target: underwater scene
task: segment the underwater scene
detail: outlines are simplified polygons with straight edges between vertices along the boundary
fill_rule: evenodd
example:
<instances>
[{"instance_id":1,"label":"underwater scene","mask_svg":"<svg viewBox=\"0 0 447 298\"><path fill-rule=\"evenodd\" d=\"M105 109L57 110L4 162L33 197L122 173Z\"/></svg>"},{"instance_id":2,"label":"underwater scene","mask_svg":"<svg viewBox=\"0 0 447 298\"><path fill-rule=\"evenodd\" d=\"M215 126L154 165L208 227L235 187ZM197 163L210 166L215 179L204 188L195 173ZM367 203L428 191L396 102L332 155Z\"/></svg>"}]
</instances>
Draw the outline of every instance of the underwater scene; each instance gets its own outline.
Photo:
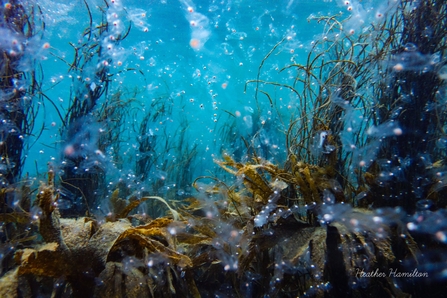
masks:
<instances>
[{"instance_id":1,"label":"underwater scene","mask_svg":"<svg viewBox=\"0 0 447 298\"><path fill-rule=\"evenodd\" d=\"M0 0L0 297L428 297L447 297L447 2L439 0L91 0Z\"/></svg>"}]
</instances>

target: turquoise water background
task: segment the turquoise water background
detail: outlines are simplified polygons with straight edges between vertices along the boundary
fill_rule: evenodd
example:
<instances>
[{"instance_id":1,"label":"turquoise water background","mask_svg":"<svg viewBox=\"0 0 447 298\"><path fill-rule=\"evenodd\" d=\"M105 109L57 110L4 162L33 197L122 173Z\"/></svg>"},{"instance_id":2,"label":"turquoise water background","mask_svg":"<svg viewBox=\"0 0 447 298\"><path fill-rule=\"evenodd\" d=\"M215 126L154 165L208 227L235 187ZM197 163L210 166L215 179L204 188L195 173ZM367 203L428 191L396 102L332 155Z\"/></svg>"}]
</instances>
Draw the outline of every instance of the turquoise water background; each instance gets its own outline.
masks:
<instances>
[{"instance_id":1,"label":"turquoise water background","mask_svg":"<svg viewBox=\"0 0 447 298\"><path fill-rule=\"evenodd\" d=\"M220 138L219 130L226 125L237 125L235 132L243 136L252 135L259 126L259 122L267 119L276 127L263 137L268 144L278 146L274 154L284 154L284 135L278 131L285 128L278 121L287 125L297 101L291 92L279 89L273 90L272 98L277 101L278 113L272 110L266 98L255 101L252 83L244 93L245 81L256 78L260 63L273 46L283 39L288 38L264 65L262 78L266 80L282 79L278 74L278 69L293 62L304 62L313 40L320 37L323 27L307 18L313 15L335 13L345 10L341 3L320 1L130 1L116 1L116 17L111 20L120 22L123 30L131 26L129 34L119 45L113 45L113 61L110 68L113 80L110 90L110 95L119 90L137 90L135 107L142 111L148 108L153 99L163 96L172 98L172 114L165 116L161 124L154 123L153 132L166 127L170 138L174 138L181 119L186 120L189 146L197 144L200 158L196 168L196 176L214 167L213 159L222 153L222 148L231 151L236 149L234 144L225 144ZM88 11L83 1L39 1L45 21L45 31L42 42L48 42L51 46L39 59L42 66L44 92L56 105L62 115L67 109L74 80L68 70L75 53L73 45L83 42L83 32L89 25ZM45 107L38 116L46 130L28 152L24 171L34 176L36 172L43 173L48 169L48 162L59 163L66 144L61 141L61 120L53 106L46 102ZM132 127L144 117L143 112L132 115L124 128L126 135L122 154L135 155L136 134ZM86 1L92 14L93 24L100 25L101 17L99 7L104 7L103 1ZM195 48L191 46L191 39L198 39L199 45ZM85 70L83 74L87 79L89 74ZM236 120L227 111L238 116Z\"/></svg>"},{"instance_id":2,"label":"turquoise water background","mask_svg":"<svg viewBox=\"0 0 447 298\"><path fill-rule=\"evenodd\" d=\"M298 95L289 88L273 84L254 83L255 80L292 85L299 72L294 68L283 68L292 64L307 65L310 51L314 55L321 51L319 42L333 37L323 36L328 30L316 17L337 15L340 20L347 19L341 33L355 36L381 19L376 14L387 12L388 7L397 7L385 1L262 1L136 1L114 0L107 7L105 1L81 1L37 1L45 28L27 49L36 61L42 92L45 96L38 99L35 130L27 140L28 148L23 173L32 177L38 177L52 168L62 177L70 167L70 158L80 156L82 161L74 170L77 174L88 173L101 169L105 175L109 195L116 187L117 182L126 181L128 188L163 194L166 189L178 188L180 194L197 177L217 173L219 166L214 162L227 152L242 162L246 157L247 144L251 143L258 156L275 164L282 164L286 159L286 132L292 122L299 118L304 109ZM95 103L93 114L76 122L76 135L67 136L71 128L67 116L74 96L86 96L100 87L107 91ZM110 105L112 97L118 94L123 104L114 115L96 116L100 111ZM96 43L97 47L91 50L92 59L83 66L73 64L75 60L88 55L83 50ZM102 144L108 132L113 130L117 137L114 144ZM97 72L103 68L107 70L108 85L98 79ZM151 164L142 171L136 168L149 157ZM105 23L110 27L100 34L97 29ZM140 131L148 116L145 131ZM94 35L87 34L90 27ZM74 150L79 144L83 149ZM309 103L306 112L312 110ZM297 93L302 86L296 85Z\"/></svg>"}]
</instances>

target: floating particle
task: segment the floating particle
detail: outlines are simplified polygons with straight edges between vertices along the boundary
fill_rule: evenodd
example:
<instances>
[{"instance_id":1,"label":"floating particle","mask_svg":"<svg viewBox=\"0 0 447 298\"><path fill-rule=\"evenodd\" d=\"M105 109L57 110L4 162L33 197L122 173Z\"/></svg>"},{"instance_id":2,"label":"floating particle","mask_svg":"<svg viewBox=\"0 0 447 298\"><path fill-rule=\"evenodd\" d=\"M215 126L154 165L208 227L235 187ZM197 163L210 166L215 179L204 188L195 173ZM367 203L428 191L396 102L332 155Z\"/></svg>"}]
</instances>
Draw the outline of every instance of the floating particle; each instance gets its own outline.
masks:
<instances>
[{"instance_id":1,"label":"floating particle","mask_svg":"<svg viewBox=\"0 0 447 298\"><path fill-rule=\"evenodd\" d=\"M399 136L403 134L401 133L403 133L401 128L398 127L398 128L393 129L393 131L394 135Z\"/></svg>"},{"instance_id":2,"label":"floating particle","mask_svg":"<svg viewBox=\"0 0 447 298\"><path fill-rule=\"evenodd\" d=\"M440 241L444 243L446 243L447 242L447 238L446 234L442 231L439 231L435 233L436 238Z\"/></svg>"},{"instance_id":3,"label":"floating particle","mask_svg":"<svg viewBox=\"0 0 447 298\"><path fill-rule=\"evenodd\" d=\"M409 231L412 231L417 229L417 225L415 223L411 222L409 222L408 224L407 222L407 227Z\"/></svg>"},{"instance_id":4,"label":"floating particle","mask_svg":"<svg viewBox=\"0 0 447 298\"><path fill-rule=\"evenodd\" d=\"M403 69L404 71L404 67L403 64L399 63L398 63L393 66L393 70L397 71L398 72L402 71Z\"/></svg>"},{"instance_id":5,"label":"floating particle","mask_svg":"<svg viewBox=\"0 0 447 298\"><path fill-rule=\"evenodd\" d=\"M433 202L431 200L427 199L423 199L416 202L416 208L420 211L424 211L428 210L433 206Z\"/></svg>"},{"instance_id":6,"label":"floating particle","mask_svg":"<svg viewBox=\"0 0 447 298\"><path fill-rule=\"evenodd\" d=\"M67 156L71 156L74 155L75 151L75 148L71 145L67 145L64 150L64 154Z\"/></svg>"},{"instance_id":7,"label":"floating particle","mask_svg":"<svg viewBox=\"0 0 447 298\"><path fill-rule=\"evenodd\" d=\"M199 49L201 47L200 40L196 39L191 39L190 42L190 46L194 49Z\"/></svg>"},{"instance_id":8,"label":"floating particle","mask_svg":"<svg viewBox=\"0 0 447 298\"><path fill-rule=\"evenodd\" d=\"M325 222L329 222L333 219L333 215L329 214L324 214L323 217L323 219Z\"/></svg>"}]
</instances>

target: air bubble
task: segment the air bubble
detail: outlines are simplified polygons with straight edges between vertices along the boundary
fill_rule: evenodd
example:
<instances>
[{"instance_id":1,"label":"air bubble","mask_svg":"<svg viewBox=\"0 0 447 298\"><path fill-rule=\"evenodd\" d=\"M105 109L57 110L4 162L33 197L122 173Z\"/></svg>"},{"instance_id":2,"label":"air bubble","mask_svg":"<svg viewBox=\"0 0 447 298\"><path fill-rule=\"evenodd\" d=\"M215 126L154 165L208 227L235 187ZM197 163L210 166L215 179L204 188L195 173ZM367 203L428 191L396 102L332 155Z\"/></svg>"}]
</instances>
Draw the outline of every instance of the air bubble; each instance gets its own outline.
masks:
<instances>
[{"instance_id":1,"label":"air bubble","mask_svg":"<svg viewBox=\"0 0 447 298\"><path fill-rule=\"evenodd\" d=\"M416 206L417 210L421 211L425 211L430 209L433 205L433 202L431 200L427 199L425 199L417 201Z\"/></svg>"}]
</instances>

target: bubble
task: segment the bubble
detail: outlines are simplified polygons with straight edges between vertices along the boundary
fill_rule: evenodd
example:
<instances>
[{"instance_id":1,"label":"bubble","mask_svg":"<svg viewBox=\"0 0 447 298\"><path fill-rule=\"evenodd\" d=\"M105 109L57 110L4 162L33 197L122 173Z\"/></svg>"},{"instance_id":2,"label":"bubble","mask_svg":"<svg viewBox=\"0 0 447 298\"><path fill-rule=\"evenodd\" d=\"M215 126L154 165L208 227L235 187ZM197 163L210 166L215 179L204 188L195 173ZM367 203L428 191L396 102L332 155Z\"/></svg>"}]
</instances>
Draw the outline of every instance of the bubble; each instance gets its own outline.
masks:
<instances>
[{"instance_id":1,"label":"bubble","mask_svg":"<svg viewBox=\"0 0 447 298\"><path fill-rule=\"evenodd\" d=\"M424 54L418 52L416 46L412 44L408 44L404 46L404 52L391 56L388 63L390 68L397 72L408 71L421 71L426 72L432 70L435 63L432 55Z\"/></svg>"},{"instance_id":2,"label":"bubble","mask_svg":"<svg viewBox=\"0 0 447 298\"><path fill-rule=\"evenodd\" d=\"M436 144L438 148L443 149L447 148L447 137L443 136L441 137L437 140Z\"/></svg>"},{"instance_id":3,"label":"bubble","mask_svg":"<svg viewBox=\"0 0 447 298\"><path fill-rule=\"evenodd\" d=\"M191 39L190 42L190 46L194 49L200 49L201 47L201 45L200 40L196 39Z\"/></svg>"},{"instance_id":4,"label":"bubble","mask_svg":"<svg viewBox=\"0 0 447 298\"><path fill-rule=\"evenodd\" d=\"M400 71L404 70L404 65L401 63L397 63L393 66L393 70L397 71L398 72L402 72Z\"/></svg>"},{"instance_id":5,"label":"bubble","mask_svg":"<svg viewBox=\"0 0 447 298\"><path fill-rule=\"evenodd\" d=\"M132 9L128 11L128 18L132 21L133 25L143 32L147 32L149 26L146 20L147 13L145 10L137 8L138 9Z\"/></svg>"},{"instance_id":6,"label":"bubble","mask_svg":"<svg viewBox=\"0 0 447 298\"><path fill-rule=\"evenodd\" d=\"M167 172L157 169L156 169L151 172L152 176L156 178L156 179L165 180L167 177Z\"/></svg>"},{"instance_id":7,"label":"bubble","mask_svg":"<svg viewBox=\"0 0 447 298\"><path fill-rule=\"evenodd\" d=\"M35 221L40 219L41 218L43 214L43 210L39 207L37 206L33 206L30 211L30 214L31 220Z\"/></svg>"},{"instance_id":8,"label":"bubble","mask_svg":"<svg viewBox=\"0 0 447 298\"><path fill-rule=\"evenodd\" d=\"M12 31L6 28L0 28L0 49L4 50L13 56L21 53L25 50L24 49L22 42L22 38L18 35L16 34Z\"/></svg>"},{"instance_id":9,"label":"bubble","mask_svg":"<svg viewBox=\"0 0 447 298\"><path fill-rule=\"evenodd\" d=\"M408 223L407 224L407 228L409 231L413 231L417 229L417 225L415 223L411 222L410 222Z\"/></svg>"},{"instance_id":10,"label":"bubble","mask_svg":"<svg viewBox=\"0 0 447 298\"><path fill-rule=\"evenodd\" d=\"M398 128L394 128L393 131L394 135L398 136L402 135L403 132L401 128L397 127Z\"/></svg>"},{"instance_id":11,"label":"bubble","mask_svg":"<svg viewBox=\"0 0 447 298\"><path fill-rule=\"evenodd\" d=\"M412 43L408 43L404 45L404 50L407 52L414 52L418 50L416 49L418 49L416 45Z\"/></svg>"},{"instance_id":12,"label":"bubble","mask_svg":"<svg viewBox=\"0 0 447 298\"><path fill-rule=\"evenodd\" d=\"M447 65L444 65L438 72L438 77L442 80L447 80Z\"/></svg>"},{"instance_id":13,"label":"bubble","mask_svg":"<svg viewBox=\"0 0 447 298\"><path fill-rule=\"evenodd\" d=\"M447 241L447 237L446 233L442 231L439 231L435 233L435 237L440 241L444 243L446 243Z\"/></svg>"},{"instance_id":14,"label":"bubble","mask_svg":"<svg viewBox=\"0 0 447 298\"><path fill-rule=\"evenodd\" d=\"M323 199L324 203L329 204L334 204L335 202L335 197L334 195L330 190L326 189L323 192Z\"/></svg>"},{"instance_id":15,"label":"bubble","mask_svg":"<svg viewBox=\"0 0 447 298\"><path fill-rule=\"evenodd\" d=\"M251 130L253 126L253 121L252 116L248 115L243 117L243 121L245 125L245 128L249 130Z\"/></svg>"},{"instance_id":16,"label":"bubble","mask_svg":"<svg viewBox=\"0 0 447 298\"><path fill-rule=\"evenodd\" d=\"M333 220L333 216L330 214L324 214L323 216L323 220L326 222L331 222L329 221Z\"/></svg>"},{"instance_id":17,"label":"bubble","mask_svg":"<svg viewBox=\"0 0 447 298\"><path fill-rule=\"evenodd\" d=\"M233 55L234 51L233 47L230 44L226 43L222 43L221 46L222 49L224 54L227 55Z\"/></svg>"},{"instance_id":18,"label":"bubble","mask_svg":"<svg viewBox=\"0 0 447 298\"><path fill-rule=\"evenodd\" d=\"M255 228L256 227L260 227L267 223L267 221L268 215L263 215L265 216L259 215L257 215L254 219Z\"/></svg>"},{"instance_id":19,"label":"bubble","mask_svg":"<svg viewBox=\"0 0 447 298\"><path fill-rule=\"evenodd\" d=\"M182 2L186 8L186 12L185 17L190 25L191 33L190 44L191 48L197 51L201 50L209 38L211 33L209 26L209 19L204 15L195 11L193 8L192 2L187 1L183 0Z\"/></svg>"},{"instance_id":20,"label":"bubble","mask_svg":"<svg viewBox=\"0 0 447 298\"><path fill-rule=\"evenodd\" d=\"M417 210L422 211L428 210L433 206L433 202L431 200L427 199L423 199L416 202L416 206Z\"/></svg>"},{"instance_id":21,"label":"bubble","mask_svg":"<svg viewBox=\"0 0 447 298\"><path fill-rule=\"evenodd\" d=\"M382 138L395 135L396 136L398 136L402 134L402 129L399 127L397 122L395 121L390 120L378 126L372 126L368 128L367 133L370 137L378 138Z\"/></svg>"}]
</instances>

